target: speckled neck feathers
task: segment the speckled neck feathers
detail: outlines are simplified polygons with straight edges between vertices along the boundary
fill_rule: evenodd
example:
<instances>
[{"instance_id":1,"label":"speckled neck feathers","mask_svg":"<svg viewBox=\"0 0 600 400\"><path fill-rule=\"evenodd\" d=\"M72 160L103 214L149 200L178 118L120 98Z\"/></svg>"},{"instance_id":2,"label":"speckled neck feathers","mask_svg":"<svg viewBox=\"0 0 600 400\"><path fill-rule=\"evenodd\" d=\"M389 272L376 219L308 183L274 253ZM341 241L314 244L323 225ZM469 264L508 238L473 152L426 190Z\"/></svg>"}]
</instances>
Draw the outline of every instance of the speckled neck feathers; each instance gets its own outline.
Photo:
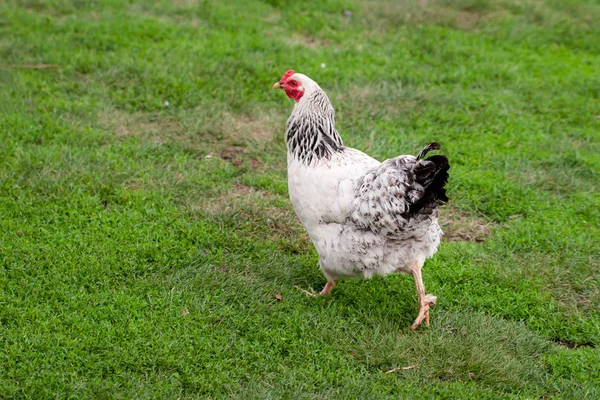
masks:
<instances>
[{"instance_id":1,"label":"speckled neck feathers","mask_svg":"<svg viewBox=\"0 0 600 400\"><path fill-rule=\"evenodd\" d=\"M287 123L287 132L286 137L288 154L307 165L324 158L330 159L333 154L343 150L342 140L335 127L334 110L325 92L315 85L296 105Z\"/></svg>"}]
</instances>

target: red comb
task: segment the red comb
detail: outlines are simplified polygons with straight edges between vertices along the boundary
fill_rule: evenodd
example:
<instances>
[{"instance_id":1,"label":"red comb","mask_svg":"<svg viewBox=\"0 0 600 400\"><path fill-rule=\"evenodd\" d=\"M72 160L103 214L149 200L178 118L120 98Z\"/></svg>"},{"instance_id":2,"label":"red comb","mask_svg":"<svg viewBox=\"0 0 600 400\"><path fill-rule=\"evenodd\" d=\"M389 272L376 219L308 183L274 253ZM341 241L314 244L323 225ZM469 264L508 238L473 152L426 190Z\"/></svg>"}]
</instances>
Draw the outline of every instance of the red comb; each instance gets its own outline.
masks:
<instances>
[{"instance_id":1,"label":"red comb","mask_svg":"<svg viewBox=\"0 0 600 400\"><path fill-rule=\"evenodd\" d=\"M283 76L280 81L282 82L287 80L290 76L294 74L294 70L288 70Z\"/></svg>"}]
</instances>

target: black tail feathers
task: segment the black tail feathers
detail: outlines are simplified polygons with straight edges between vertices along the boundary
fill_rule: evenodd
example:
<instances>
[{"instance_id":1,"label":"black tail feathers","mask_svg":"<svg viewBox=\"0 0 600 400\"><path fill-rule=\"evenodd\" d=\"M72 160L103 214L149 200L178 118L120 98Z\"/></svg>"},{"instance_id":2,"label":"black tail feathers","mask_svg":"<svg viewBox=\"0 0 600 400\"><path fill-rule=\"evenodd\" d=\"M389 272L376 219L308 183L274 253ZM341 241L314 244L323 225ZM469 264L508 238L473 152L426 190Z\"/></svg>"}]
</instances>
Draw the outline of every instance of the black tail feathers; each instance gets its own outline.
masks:
<instances>
[{"instance_id":1,"label":"black tail feathers","mask_svg":"<svg viewBox=\"0 0 600 400\"><path fill-rule=\"evenodd\" d=\"M429 144L419 152L417 156L417 160L421 160L427 153L433 150L439 150L441 147L441 145L437 142L434 141Z\"/></svg>"},{"instance_id":2,"label":"black tail feathers","mask_svg":"<svg viewBox=\"0 0 600 400\"><path fill-rule=\"evenodd\" d=\"M450 167L447 157L443 155L435 155L423 160L423 158L430 150L438 150L442 147L436 142L432 142L421 151L417 157L417 163L414 170L415 174L415 180L423 186L425 192L422 198L410 207L410 213L429 213L441 202L447 202L448 198L446 194L445 186L449 177L448 171Z\"/></svg>"},{"instance_id":3,"label":"black tail feathers","mask_svg":"<svg viewBox=\"0 0 600 400\"><path fill-rule=\"evenodd\" d=\"M435 172L429 183L424 187L426 191L434 191L436 200L443 202L447 202L448 198L446 195L445 184L446 186L449 176L448 171L450 167L449 162L447 157L443 155L435 155L423 160L431 162L435 165Z\"/></svg>"}]
</instances>

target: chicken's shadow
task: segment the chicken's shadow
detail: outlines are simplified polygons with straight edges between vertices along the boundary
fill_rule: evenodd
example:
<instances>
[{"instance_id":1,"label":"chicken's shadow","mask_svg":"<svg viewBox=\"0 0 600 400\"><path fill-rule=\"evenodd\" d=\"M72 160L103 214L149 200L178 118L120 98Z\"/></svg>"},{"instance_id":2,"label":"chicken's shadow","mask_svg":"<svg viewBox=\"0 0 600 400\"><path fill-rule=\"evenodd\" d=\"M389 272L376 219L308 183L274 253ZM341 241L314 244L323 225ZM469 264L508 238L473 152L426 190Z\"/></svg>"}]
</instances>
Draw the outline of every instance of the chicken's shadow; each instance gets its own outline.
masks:
<instances>
[{"instance_id":1,"label":"chicken's shadow","mask_svg":"<svg viewBox=\"0 0 600 400\"><path fill-rule=\"evenodd\" d=\"M336 312L346 318L362 320L366 322L387 321L394 321L405 326L409 326L417 315L418 309L418 303L413 280L404 275L395 275L386 277L377 277L367 280L352 280L340 281L330 294L319 298L324 307L333 307Z\"/></svg>"}]
</instances>

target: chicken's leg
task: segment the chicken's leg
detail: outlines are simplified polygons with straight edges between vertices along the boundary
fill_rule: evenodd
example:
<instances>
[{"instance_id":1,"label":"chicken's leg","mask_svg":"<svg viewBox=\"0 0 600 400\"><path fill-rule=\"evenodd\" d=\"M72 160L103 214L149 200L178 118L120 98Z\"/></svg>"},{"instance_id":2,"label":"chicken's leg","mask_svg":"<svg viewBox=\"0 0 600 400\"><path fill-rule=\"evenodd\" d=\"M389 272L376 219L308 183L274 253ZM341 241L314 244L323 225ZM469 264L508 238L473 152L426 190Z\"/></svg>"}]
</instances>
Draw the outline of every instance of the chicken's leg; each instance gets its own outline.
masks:
<instances>
[{"instance_id":1,"label":"chicken's leg","mask_svg":"<svg viewBox=\"0 0 600 400\"><path fill-rule=\"evenodd\" d=\"M335 286L337 282L335 281L330 281L328 280L326 284L322 290L319 294L319 296L323 296L327 295L332 291Z\"/></svg>"},{"instance_id":2,"label":"chicken's leg","mask_svg":"<svg viewBox=\"0 0 600 400\"><path fill-rule=\"evenodd\" d=\"M411 273L415 281L417 291L419 299L419 312L417 317L413 324L409 327L412 329L415 329L425 320L427 326L429 326L429 311L430 307L434 306L437 299L437 297L429 294L425 294L425 289L423 284L421 271L421 267L418 263L414 263L411 269Z\"/></svg>"}]
</instances>

